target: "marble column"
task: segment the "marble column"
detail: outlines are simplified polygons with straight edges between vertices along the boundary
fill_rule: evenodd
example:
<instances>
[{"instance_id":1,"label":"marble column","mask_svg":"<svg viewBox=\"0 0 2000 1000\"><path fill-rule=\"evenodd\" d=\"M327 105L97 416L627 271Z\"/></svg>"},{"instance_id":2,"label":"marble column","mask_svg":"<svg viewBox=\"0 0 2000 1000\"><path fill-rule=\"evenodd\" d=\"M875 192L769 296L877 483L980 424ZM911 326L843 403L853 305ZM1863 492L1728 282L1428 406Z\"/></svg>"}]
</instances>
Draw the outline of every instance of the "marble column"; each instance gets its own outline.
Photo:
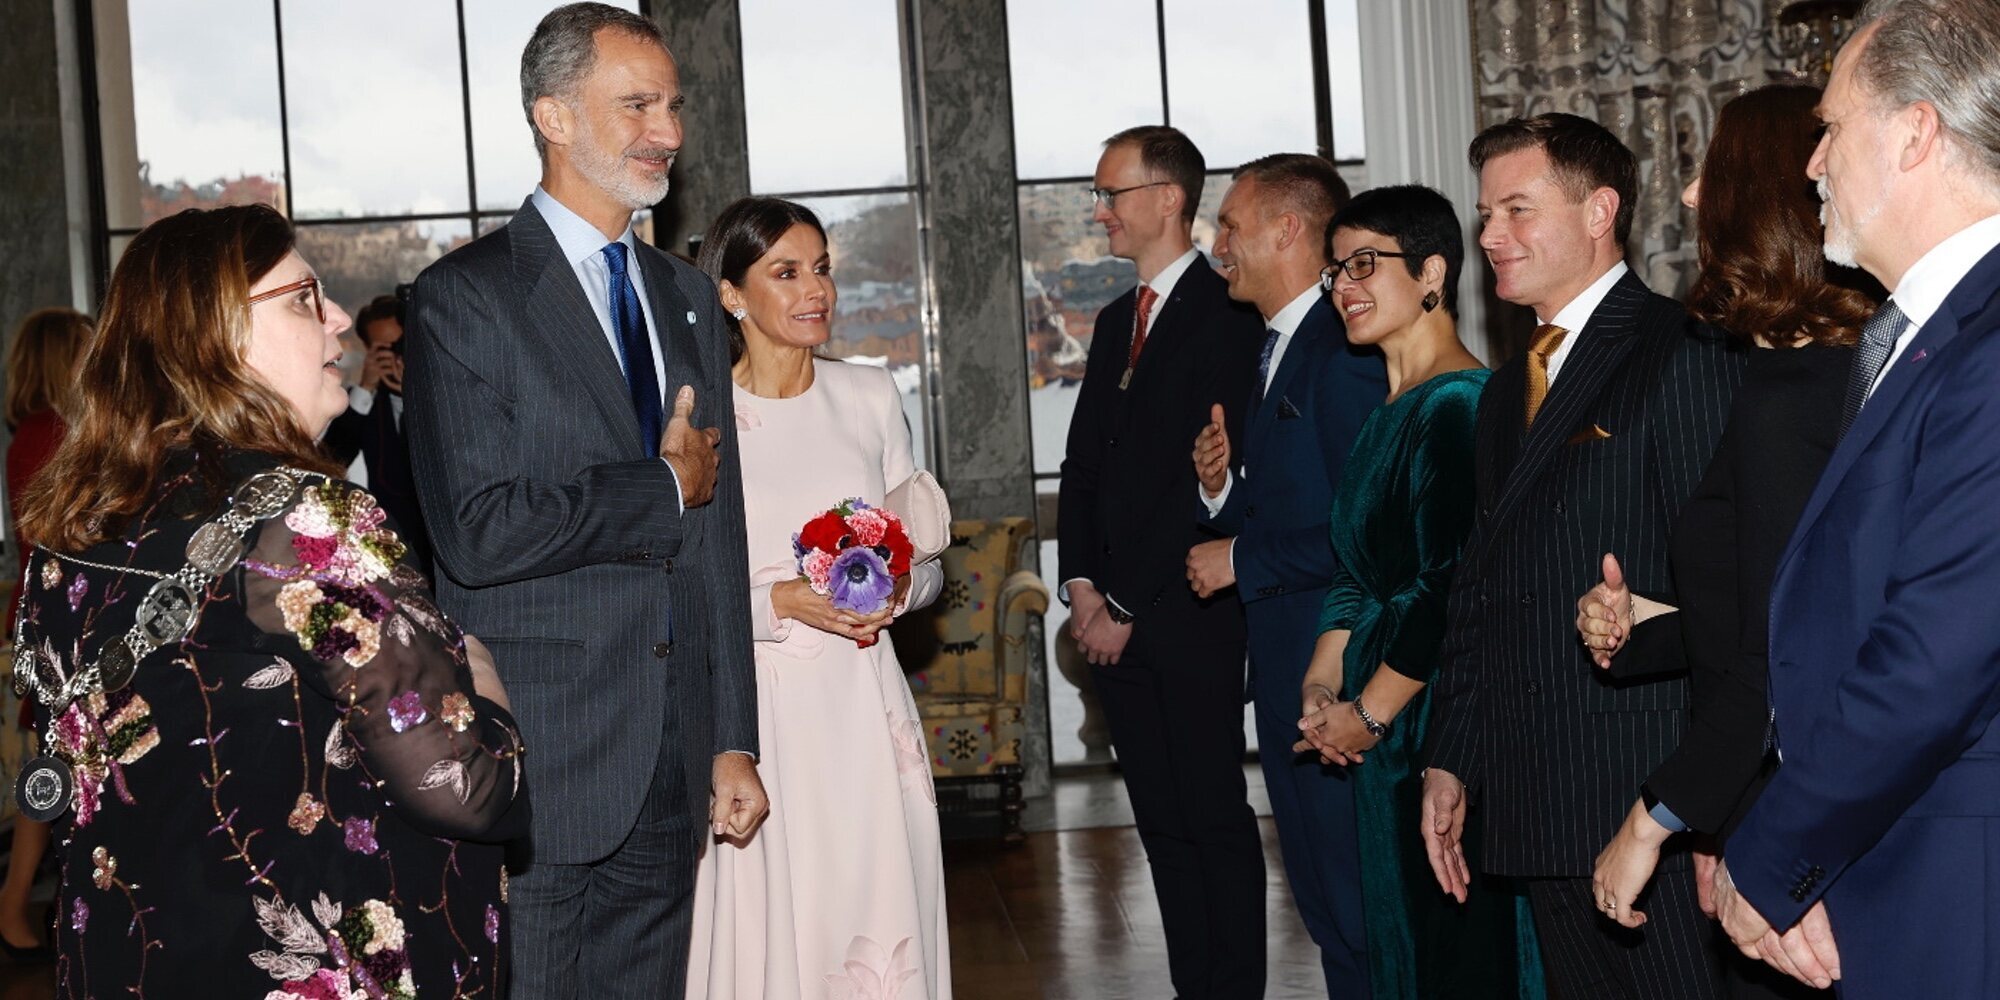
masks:
<instances>
[{"instance_id":1,"label":"marble column","mask_svg":"<svg viewBox=\"0 0 2000 1000\"><path fill-rule=\"evenodd\" d=\"M42 1L10 5L6 57L0 64L0 151L0 220L0 259L7 263L0 271L0 326L9 334L22 317L39 307L74 304L77 296L72 265L67 172L72 166L66 154L61 65L74 48L73 34L62 33L68 17L58 18L57 3Z\"/></svg>"},{"instance_id":2,"label":"marble column","mask_svg":"<svg viewBox=\"0 0 2000 1000\"><path fill-rule=\"evenodd\" d=\"M910 124L925 192L920 208L920 238L926 241L931 289L929 381L936 471L952 497L955 517L1035 516L1028 406L1009 63L1004 6L987 0L913 0L906 8L916 42L917 117ZM1046 708L1047 665L1037 655L1029 677L1029 735L1023 751L1028 796L1047 791L1051 756ZM1044 648L1037 634L1030 647Z\"/></svg>"},{"instance_id":3,"label":"marble column","mask_svg":"<svg viewBox=\"0 0 2000 1000\"><path fill-rule=\"evenodd\" d=\"M656 216L654 240L663 249L686 253L689 237L699 236L724 206L750 192L744 101L740 19L736 3L716 3L711 0L650 0L648 11L664 29L677 64L683 91L688 99L682 116L687 135L673 172L672 185L663 211Z\"/></svg>"}]
</instances>

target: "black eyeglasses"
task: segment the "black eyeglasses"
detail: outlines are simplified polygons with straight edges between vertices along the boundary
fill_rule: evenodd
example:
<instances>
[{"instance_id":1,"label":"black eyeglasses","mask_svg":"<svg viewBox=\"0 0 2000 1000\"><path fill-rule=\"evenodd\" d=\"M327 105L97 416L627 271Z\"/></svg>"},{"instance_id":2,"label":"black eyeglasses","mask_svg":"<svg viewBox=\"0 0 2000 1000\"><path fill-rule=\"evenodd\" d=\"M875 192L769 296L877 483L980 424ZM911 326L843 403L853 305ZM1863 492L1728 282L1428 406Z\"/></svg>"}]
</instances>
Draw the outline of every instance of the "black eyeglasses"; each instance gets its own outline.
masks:
<instances>
[{"instance_id":1,"label":"black eyeglasses","mask_svg":"<svg viewBox=\"0 0 2000 1000\"><path fill-rule=\"evenodd\" d=\"M1093 204L1102 203L1107 209L1115 207L1115 198L1129 192L1146 188L1165 185L1170 182L1150 182L1116 189L1092 188L1089 191Z\"/></svg>"},{"instance_id":2,"label":"black eyeglasses","mask_svg":"<svg viewBox=\"0 0 2000 1000\"><path fill-rule=\"evenodd\" d=\"M297 291L310 288L312 292L315 315L320 323L325 324L324 305L325 301L324 282L316 276L309 277L249 297L247 301L250 306Z\"/></svg>"},{"instance_id":3,"label":"black eyeglasses","mask_svg":"<svg viewBox=\"0 0 2000 1000\"><path fill-rule=\"evenodd\" d=\"M1322 290L1332 292L1336 270L1343 270L1351 280L1360 281L1370 277L1376 269L1378 258L1389 258L1408 259L1416 255L1406 253L1381 251L1371 248L1364 248L1345 258L1336 260L1321 270L1320 281Z\"/></svg>"}]
</instances>

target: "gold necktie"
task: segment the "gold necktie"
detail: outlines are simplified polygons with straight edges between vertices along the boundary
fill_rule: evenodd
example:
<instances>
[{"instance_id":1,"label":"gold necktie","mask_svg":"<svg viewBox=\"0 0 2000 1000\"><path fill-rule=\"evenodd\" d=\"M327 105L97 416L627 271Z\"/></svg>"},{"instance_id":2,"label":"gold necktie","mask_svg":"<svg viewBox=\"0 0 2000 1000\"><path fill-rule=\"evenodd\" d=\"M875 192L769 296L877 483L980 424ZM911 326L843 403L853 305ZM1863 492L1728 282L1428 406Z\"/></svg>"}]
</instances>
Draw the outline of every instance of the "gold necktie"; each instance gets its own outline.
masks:
<instances>
[{"instance_id":1,"label":"gold necktie","mask_svg":"<svg viewBox=\"0 0 2000 1000\"><path fill-rule=\"evenodd\" d=\"M1548 360L1559 347L1568 331L1561 327L1550 324L1538 326L1528 349L1526 361L1526 393L1525 426L1531 428L1548 390Z\"/></svg>"}]
</instances>

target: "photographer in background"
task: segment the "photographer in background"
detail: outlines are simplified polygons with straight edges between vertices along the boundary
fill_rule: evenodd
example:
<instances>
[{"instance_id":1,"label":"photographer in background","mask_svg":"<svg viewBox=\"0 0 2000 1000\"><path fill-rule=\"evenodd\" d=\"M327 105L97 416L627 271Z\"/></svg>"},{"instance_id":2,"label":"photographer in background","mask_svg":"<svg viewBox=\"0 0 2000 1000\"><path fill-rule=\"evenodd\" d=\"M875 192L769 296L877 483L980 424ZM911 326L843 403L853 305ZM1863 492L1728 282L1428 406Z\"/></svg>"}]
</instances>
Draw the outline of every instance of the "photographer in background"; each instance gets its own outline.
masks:
<instances>
[{"instance_id":1,"label":"photographer in background","mask_svg":"<svg viewBox=\"0 0 2000 1000\"><path fill-rule=\"evenodd\" d=\"M428 576L432 571L429 539L416 501L403 422L403 307L411 286L399 285L394 294L377 296L356 314L354 324L365 349L359 384L349 390L350 409L334 420L322 440L322 449L338 461L349 463L347 478L368 488L396 524L416 563Z\"/></svg>"}]
</instances>

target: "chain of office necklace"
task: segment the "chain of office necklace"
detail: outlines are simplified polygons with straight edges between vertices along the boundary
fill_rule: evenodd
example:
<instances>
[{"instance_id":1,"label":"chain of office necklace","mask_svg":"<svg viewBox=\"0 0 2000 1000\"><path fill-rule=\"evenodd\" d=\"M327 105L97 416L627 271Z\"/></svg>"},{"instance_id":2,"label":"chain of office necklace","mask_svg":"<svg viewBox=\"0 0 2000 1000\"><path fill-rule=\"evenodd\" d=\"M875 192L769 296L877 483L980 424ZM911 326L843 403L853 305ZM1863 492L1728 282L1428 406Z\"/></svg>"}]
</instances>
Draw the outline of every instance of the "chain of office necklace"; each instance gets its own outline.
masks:
<instances>
[{"instance_id":1,"label":"chain of office necklace","mask_svg":"<svg viewBox=\"0 0 2000 1000\"><path fill-rule=\"evenodd\" d=\"M133 625L124 634L109 641L93 662L53 687L42 677L36 653L25 645L26 616L16 611L16 683L32 689L39 701L50 709L48 723L52 734L56 715L74 700L94 690L115 691L130 683L138 662L159 648L190 634L200 614L194 599L217 577L234 567L245 551L244 537L252 526L285 510L299 491L300 481L318 474L283 466L253 475L231 494L229 508L197 529L186 546L187 563L172 574L104 564L43 550L48 556L117 573L135 573L157 579L140 603Z\"/></svg>"}]
</instances>

